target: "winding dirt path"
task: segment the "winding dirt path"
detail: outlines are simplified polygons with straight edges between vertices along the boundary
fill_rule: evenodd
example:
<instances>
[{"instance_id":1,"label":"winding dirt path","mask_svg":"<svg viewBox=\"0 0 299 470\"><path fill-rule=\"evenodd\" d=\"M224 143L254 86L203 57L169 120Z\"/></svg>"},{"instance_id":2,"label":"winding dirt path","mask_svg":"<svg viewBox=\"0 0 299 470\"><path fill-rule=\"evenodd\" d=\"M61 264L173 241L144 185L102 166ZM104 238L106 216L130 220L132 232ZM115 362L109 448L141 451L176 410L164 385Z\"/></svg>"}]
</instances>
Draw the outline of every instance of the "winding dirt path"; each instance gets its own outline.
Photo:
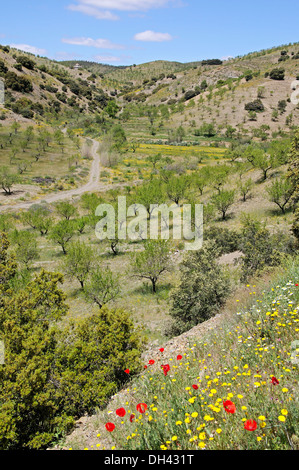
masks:
<instances>
[{"instance_id":1,"label":"winding dirt path","mask_svg":"<svg viewBox=\"0 0 299 470\"><path fill-rule=\"evenodd\" d=\"M94 191L98 189L100 178L100 157L98 153L99 142L93 139L91 139L93 143L91 150L93 158L92 167L91 165L90 175L88 183L81 187L75 189L59 192L61 193L53 193L49 195L43 195L33 201L29 202L19 202L15 204L10 205L6 205L0 206L0 212L11 210L15 210L26 209L30 208L33 204L37 204L41 200L49 204L57 202L62 200L69 199L73 198L75 196L79 196L85 194L83 193Z\"/></svg>"}]
</instances>

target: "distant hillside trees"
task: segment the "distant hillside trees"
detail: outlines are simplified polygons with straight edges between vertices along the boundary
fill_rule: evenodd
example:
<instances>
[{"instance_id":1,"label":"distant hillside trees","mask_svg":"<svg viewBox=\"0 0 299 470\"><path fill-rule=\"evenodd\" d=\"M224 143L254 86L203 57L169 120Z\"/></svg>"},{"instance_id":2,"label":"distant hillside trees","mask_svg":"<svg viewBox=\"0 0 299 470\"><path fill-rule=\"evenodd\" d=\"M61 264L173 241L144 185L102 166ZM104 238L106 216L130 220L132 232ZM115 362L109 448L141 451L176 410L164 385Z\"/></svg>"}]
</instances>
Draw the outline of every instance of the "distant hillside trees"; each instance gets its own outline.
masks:
<instances>
[{"instance_id":1,"label":"distant hillside trees","mask_svg":"<svg viewBox=\"0 0 299 470\"><path fill-rule=\"evenodd\" d=\"M253 101L245 104L245 110L249 111L262 112L265 110L264 106L261 100L259 99L257 99Z\"/></svg>"},{"instance_id":2,"label":"distant hillside trees","mask_svg":"<svg viewBox=\"0 0 299 470\"><path fill-rule=\"evenodd\" d=\"M276 68L270 71L272 72L269 73L269 77L274 80L284 80L285 76L285 69L283 68Z\"/></svg>"},{"instance_id":3,"label":"distant hillside trees","mask_svg":"<svg viewBox=\"0 0 299 470\"><path fill-rule=\"evenodd\" d=\"M21 64L24 67L30 70L34 70L36 64L33 60L28 57L24 55L20 55L22 56L17 57L17 63Z\"/></svg>"},{"instance_id":4,"label":"distant hillside trees","mask_svg":"<svg viewBox=\"0 0 299 470\"><path fill-rule=\"evenodd\" d=\"M207 59L209 60L204 60L200 63L203 65L222 65L223 63L223 61L219 59Z\"/></svg>"},{"instance_id":5,"label":"distant hillside trees","mask_svg":"<svg viewBox=\"0 0 299 470\"><path fill-rule=\"evenodd\" d=\"M13 72L7 72L5 75L5 83L6 87L11 89L14 91L29 93L33 91L33 87L32 82L28 79L24 77L19 76Z\"/></svg>"}]
</instances>

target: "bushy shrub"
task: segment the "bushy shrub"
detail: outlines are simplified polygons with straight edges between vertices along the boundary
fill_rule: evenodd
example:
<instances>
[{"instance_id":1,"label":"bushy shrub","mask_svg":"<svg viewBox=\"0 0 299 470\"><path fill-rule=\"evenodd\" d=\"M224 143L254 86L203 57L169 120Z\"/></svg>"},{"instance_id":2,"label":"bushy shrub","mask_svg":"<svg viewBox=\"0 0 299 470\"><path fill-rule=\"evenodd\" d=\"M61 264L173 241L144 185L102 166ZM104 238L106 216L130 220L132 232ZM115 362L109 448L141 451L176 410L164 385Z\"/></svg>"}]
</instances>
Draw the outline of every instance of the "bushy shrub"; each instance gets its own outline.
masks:
<instances>
[{"instance_id":1,"label":"bushy shrub","mask_svg":"<svg viewBox=\"0 0 299 470\"><path fill-rule=\"evenodd\" d=\"M220 255L220 251L215 242L211 241L207 241L201 250L187 253L181 265L181 277L179 286L172 292L170 314L174 320L173 323L166 333L170 336L178 335L207 320L215 315L223 304L230 291L230 281L228 276L224 269L216 262Z\"/></svg>"},{"instance_id":2,"label":"bushy shrub","mask_svg":"<svg viewBox=\"0 0 299 470\"><path fill-rule=\"evenodd\" d=\"M274 80L284 80L285 76L285 69L283 68L275 68L270 72L269 77Z\"/></svg>"},{"instance_id":3,"label":"bushy shrub","mask_svg":"<svg viewBox=\"0 0 299 470\"><path fill-rule=\"evenodd\" d=\"M9 244L5 235L0 234L0 337L5 343L5 365L0 365L0 446L2 450L25 449L43 449L48 447L54 440L71 430L75 420L86 413L92 414L96 408L103 406L109 398L123 386L127 379L126 369L130 369L131 374L140 370L140 356L143 345L143 340L139 330L127 314L122 309L114 312L104 309L77 323L73 322L63 327L57 323L67 314L68 308L65 302L65 295L58 286L63 280L62 275L43 271L24 287L14 291L9 287L16 274L15 260L8 254Z\"/></svg>"},{"instance_id":4,"label":"bushy shrub","mask_svg":"<svg viewBox=\"0 0 299 470\"><path fill-rule=\"evenodd\" d=\"M262 273L261 272L266 268L279 265L281 261L281 255L279 249L279 245L277 245L277 240L272 236L267 228L260 222L248 216L243 221L243 227L241 235L240 246L243 256L240 261L242 268L242 274L241 278L244 282L251 276Z\"/></svg>"},{"instance_id":5,"label":"bushy shrub","mask_svg":"<svg viewBox=\"0 0 299 470\"><path fill-rule=\"evenodd\" d=\"M220 252L220 255L231 253L236 251L239 249L240 235L238 232L224 228L220 227L211 227L204 230L204 238L207 240L214 240Z\"/></svg>"},{"instance_id":6,"label":"bushy shrub","mask_svg":"<svg viewBox=\"0 0 299 470\"><path fill-rule=\"evenodd\" d=\"M36 64L33 60L24 55L17 57L17 62L23 66L24 67L30 70L34 70L34 68Z\"/></svg>"},{"instance_id":7,"label":"bushy shrub","mask_svg":"<svg viewBox=\"0 0 299 470\"><path fill-rule=\"evenodd\" d=\"M252 102L245 104L245 110L250 111L263 112L265 108L261 100L259 99L257 99Z\"/></svg>"},{"instance_id":8,"label":"bushy shrub","mask_svg":"<svg viewBox=\"0 0 299 470\"><path fill-rule=\"evenodd\" d=\"M29 93L33 91L33 87L32 82L28 79L24 77L20 77L16 74L13 72L7 72L5 75L5 81L6 87L11 89L14 91Z\"/></svg>"}]
</instances>

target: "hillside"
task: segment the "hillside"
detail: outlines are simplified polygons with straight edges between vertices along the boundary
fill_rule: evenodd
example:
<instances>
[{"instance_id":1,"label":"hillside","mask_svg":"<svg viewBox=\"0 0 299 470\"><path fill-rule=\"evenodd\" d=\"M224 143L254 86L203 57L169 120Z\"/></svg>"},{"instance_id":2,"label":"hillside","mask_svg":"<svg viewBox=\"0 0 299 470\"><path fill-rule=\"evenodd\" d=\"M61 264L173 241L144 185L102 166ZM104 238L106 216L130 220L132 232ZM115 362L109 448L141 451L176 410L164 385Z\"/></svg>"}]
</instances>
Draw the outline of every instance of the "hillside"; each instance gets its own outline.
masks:
<instances>
[{"instance_id":1,"label":"hillside","mask_svg":"<svg viewBox=\"0 0 299 470\"><path fill-rule=\"evenodd\" d=\"M2 120L8 119L34 119L41 121L57 118L58 114L64 115L85 112L93 113L104 108L109 101L108 90L101 89L101 78L92 76L85 70L73 70L54 61L7 47L0 46L0 75L5 85L5 106L2 113Z\"/></svg>"},{"instance_id":2,"label":"hillside","mask_svg":"<svg viewBox=\"0 0 299 470\"><path fill-rule=\"evenodd\" d=\"M144 371L137 377L133 377L126 388L112 398L104 410L100 410L92 417L82 417L76 424L75 431L53 448L67 450L225 450L273 450L284 449L298 450L298 394L296 388L296 374L298 366L298 327L298 265L285 268L286 273L277 273L274 280L265 279L258 285L250 285L236 293L221 314L166 343L152 345L143 355ZM110 422L116 427L112 432L105 426ZM144 403L144 411L138 411L137 403ZM245 429L248 422L255 425Z\"/></svg>"},{"instance_id":3,"label":"hillside","mask_svg":"<svg viewBox=\"0 0 299 470\"><path fill-rule=\"evenodd\" d=\"M0 46L0 77L5 83L6 97L0 113L0 342L5 344L5 362L0 368L0 430L0 449L99 448L162 450L189 449L281 449L298 448L296 377L293 342L297 339L299 214L298 207L299 110L292 85L298 75L299 46L298 42L224 61L217 59L187 63L157 61L124 68L79 61L79 69L70 62L61 63ZM202 249L189 250L186 243L200 235L203 228ZM254 429L243 429L248 419L252 421ZM174 214L163 212L171 206Z\"/></svg>"}]
</instances>

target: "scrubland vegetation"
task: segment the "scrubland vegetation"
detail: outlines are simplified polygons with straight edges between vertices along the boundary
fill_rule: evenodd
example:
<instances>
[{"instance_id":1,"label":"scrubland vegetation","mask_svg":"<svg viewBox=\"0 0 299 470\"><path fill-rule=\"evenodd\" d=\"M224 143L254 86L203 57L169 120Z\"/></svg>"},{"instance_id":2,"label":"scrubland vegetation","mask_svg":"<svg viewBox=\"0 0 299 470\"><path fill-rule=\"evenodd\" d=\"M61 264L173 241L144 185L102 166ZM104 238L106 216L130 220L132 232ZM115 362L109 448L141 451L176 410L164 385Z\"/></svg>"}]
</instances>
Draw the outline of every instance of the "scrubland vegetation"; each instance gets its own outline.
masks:
<instances>
[{"instance_id":1,"label":"scrubland vegetation","mask_svg":"<svg viewBox=\"0 0 299 470\"><path fill-rule=\"evenodd\" d=\"M298 44L233 59L226 64L216 60L187 64L161 62L128 68L99 68L93 63L83 63L80 73L60 64L2 47L0 51L0 73L8 90L0 124L0 340L5 344L5 362L0 367L0 449L90 448L141 449L298 449L298 397L296 392L298 320L298 161L299 155L298 108L290 100L291 89L284 83L296 75ZM135 224L135 240L121 237L122 226L117 224L112 238L100 241L96 235L101 217L95 211L100 204L109 204L118 211L118 197L124 197L132 210L127 222L133 224L140 204L144 206L149 221L155 204L190 205L194 230L196 204L204 204L204 243L200 251L185 251L182 240L173 240L174 220L170 219L170 240L149 240L149 228ZM89 180L95 160L92 144L99 141L99 181L96 190L78 192ZM81 434L77 440L72 434L76 420L89 415L92 440ZM180 355L169 350L169 341L175 341ZM210 332L199 328L218 319ZM189 343L179 350L185 334ZM73 191L71 196L63 197L63 190Z\"/></svg>"}]
</instances>

